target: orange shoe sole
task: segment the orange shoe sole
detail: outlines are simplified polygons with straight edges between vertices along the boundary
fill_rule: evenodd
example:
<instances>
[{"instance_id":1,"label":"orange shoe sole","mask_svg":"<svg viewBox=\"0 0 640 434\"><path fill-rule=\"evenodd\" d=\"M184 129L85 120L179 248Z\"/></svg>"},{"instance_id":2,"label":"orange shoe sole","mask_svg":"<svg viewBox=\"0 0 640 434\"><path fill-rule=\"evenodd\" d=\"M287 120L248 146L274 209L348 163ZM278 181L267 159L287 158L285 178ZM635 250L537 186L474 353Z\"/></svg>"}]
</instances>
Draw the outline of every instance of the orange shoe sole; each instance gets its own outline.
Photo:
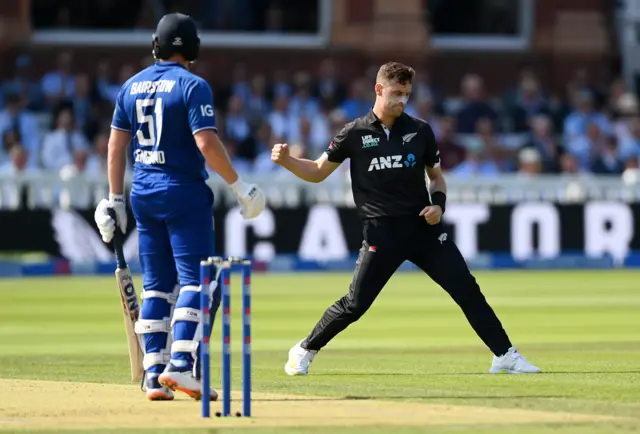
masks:
<instances>
[{"instance_id":1,"label":"orange shoe sole","mask_svg":"<svg viewBox=\"0 0 640 434\"><path fill-rule=\"evenodd\" d=\"M170 401L174 399L175 398L171 395L167 395L167 394L160 391L155 391L157 392L152 392L147 394L147 399L151 401Z\"/></svg>"},{"instance_id":2,"label":"orange shoe sole","mask_svg":"<svg viewBox=\"0 0 640 434\"><path fill-rule=\"evenodd\" d=\"M178 383L170 378L160 376L158 380L160 384L171 389L173 391L178 391L182 392L186 394L198 402L201 398L202 394L199 390L195 390L179 387ZM210 395L210 401L216 401L218 397L217 393Z\"/></svg>"}]
</instances>

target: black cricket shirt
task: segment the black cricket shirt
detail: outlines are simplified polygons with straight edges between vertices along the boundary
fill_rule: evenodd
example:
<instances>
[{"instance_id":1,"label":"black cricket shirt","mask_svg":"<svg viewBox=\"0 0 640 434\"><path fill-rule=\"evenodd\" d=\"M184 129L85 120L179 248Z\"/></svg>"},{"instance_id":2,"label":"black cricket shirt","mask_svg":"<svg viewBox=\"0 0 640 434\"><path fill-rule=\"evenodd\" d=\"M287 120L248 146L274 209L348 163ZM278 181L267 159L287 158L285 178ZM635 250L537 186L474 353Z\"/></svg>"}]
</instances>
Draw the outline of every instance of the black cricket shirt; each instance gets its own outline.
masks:
<instances>
[{"instance_id":1,"label":"black cricket shirt","mask_svg":"<svg viewBox=\"0 0 640 434\"><path fill-rule=\"evenodd\" d=\"M340 163L349 158L353 194L359 216L364 219L413 215L417 216L422 209L430 203L424 167L439 167L440 163L439 153L432 128L427 122L404 113L395 120L391 130L387 130L371 109L368 114L346 124L329 145L326 151L330 162Z\"/></svg>"}]
</instances>

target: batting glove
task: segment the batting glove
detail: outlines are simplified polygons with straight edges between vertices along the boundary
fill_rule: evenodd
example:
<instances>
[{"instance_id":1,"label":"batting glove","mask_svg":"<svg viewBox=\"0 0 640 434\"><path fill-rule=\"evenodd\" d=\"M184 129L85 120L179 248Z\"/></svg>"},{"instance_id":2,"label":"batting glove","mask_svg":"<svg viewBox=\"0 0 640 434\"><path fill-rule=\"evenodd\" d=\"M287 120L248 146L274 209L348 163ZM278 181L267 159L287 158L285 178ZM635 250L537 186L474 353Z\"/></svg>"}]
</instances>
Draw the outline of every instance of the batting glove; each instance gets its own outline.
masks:
<instances>
[{"instance_id":1,"label":"batting glove","mask_svg":"<svg viewBox=\"0 0 640 434\"><path fill-rule=\"evenodd\" d=\"M105 243L109 243L112 239L117 225L122 233L126 233L127 221L126 207L123 195L110 194L108 200L106 199L101 200L96 209L94 215L94 219L101 235L102 239ZM115 211L117 222L110 217L107 211L108 209L112 209Z\"/></svg>"},{"instance_id":2,"label":"batting glove","mask_svg":"<svg viewBox=\"0 0 640 434\"><path fill-rule=\"evenodd\" d=\"M241 214L245 220L253 219L259 215L264 210L266 203L265 195L257 185L253 184L248 184L239 179L234 183L229 186L236 196L241 206Z\"/></svg>"}]
</instances>

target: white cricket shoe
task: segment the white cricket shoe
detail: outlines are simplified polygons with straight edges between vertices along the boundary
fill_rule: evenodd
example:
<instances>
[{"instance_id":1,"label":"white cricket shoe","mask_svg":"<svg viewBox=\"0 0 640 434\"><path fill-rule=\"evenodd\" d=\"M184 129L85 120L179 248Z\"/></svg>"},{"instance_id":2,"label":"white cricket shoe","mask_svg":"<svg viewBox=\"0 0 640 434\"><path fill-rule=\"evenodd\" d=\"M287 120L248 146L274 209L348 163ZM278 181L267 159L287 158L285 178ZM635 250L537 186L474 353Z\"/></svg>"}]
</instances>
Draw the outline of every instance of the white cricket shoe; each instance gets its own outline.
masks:
<instances>
[{"instance_id":1,"label":"white cricket shoe","mask_svg":"<svg viewBox=\"0 0 640 434\"><path fill-rule=\"evenodd\" d=\"M289 358L285 366L285 371L289 376L302 375L307 375L309 367L318 351L306 350L301 347L302 340L292 347L289 352Z\"/></svg>"},{"instance_id":2,"label":"white cricket shoe","mask_svg":"<svg viewBox=\"0 0 640 434\"><path fill-rule=\"evenodd\" d=\"M173 391L169 388L161 385L158 381L158 374L146 373L145 377L142 382L142 389L146 394L147 399L151 401L169 401L174 399Z\"/></svg>"},{"instance_id":3,"label":"white cricket shoe","mask_svg":"<svg viewBox=\"0 0 640 434\"><path fill-rule=\"evenodd\" d=\"M157 378L160 384L174 391L177 390L186 394L196 400L200 400L202 395L202 386L200 380L195 377L191 369L184 370L175 368L170 362L164 372ZM210 401L216 401L218 397L217 391L210 389Z\"/></svg>"},{"instance_id":4,"label":"white cricket shoe","mask_svg":"<svg viewBox=\"0 0 640 434\"><path fill-rule=\"evenodd\" d=\"M489 373L494 374L504 372L511 374L540 373L541 369L533 365L520 354L515 347L511 347L506 354L499 357L494 355L492 365Z\"/></svg>"}]
</instances>

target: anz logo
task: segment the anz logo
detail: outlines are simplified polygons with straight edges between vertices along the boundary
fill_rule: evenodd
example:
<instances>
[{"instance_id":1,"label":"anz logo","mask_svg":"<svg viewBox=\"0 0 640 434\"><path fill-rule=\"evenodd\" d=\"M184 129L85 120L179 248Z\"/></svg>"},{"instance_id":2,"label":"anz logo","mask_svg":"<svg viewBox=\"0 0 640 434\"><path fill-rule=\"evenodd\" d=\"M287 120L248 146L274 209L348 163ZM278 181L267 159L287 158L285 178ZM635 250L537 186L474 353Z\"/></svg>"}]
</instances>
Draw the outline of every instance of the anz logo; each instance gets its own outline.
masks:
<instances>
[{"instance_id":1,"label":"anz logo","mask_svg":"<svg viewBox=\"0 0 640 434\"><path fill-rule=\"evenodd\" d=\"M410 167L414 167L416 163L416 159L414 154L408 154L403 163L403 155L394 155L386 157L379 157L373 158L369 166L368 171L380 170L396 168Z\"/></svg>"}]
</instances>

